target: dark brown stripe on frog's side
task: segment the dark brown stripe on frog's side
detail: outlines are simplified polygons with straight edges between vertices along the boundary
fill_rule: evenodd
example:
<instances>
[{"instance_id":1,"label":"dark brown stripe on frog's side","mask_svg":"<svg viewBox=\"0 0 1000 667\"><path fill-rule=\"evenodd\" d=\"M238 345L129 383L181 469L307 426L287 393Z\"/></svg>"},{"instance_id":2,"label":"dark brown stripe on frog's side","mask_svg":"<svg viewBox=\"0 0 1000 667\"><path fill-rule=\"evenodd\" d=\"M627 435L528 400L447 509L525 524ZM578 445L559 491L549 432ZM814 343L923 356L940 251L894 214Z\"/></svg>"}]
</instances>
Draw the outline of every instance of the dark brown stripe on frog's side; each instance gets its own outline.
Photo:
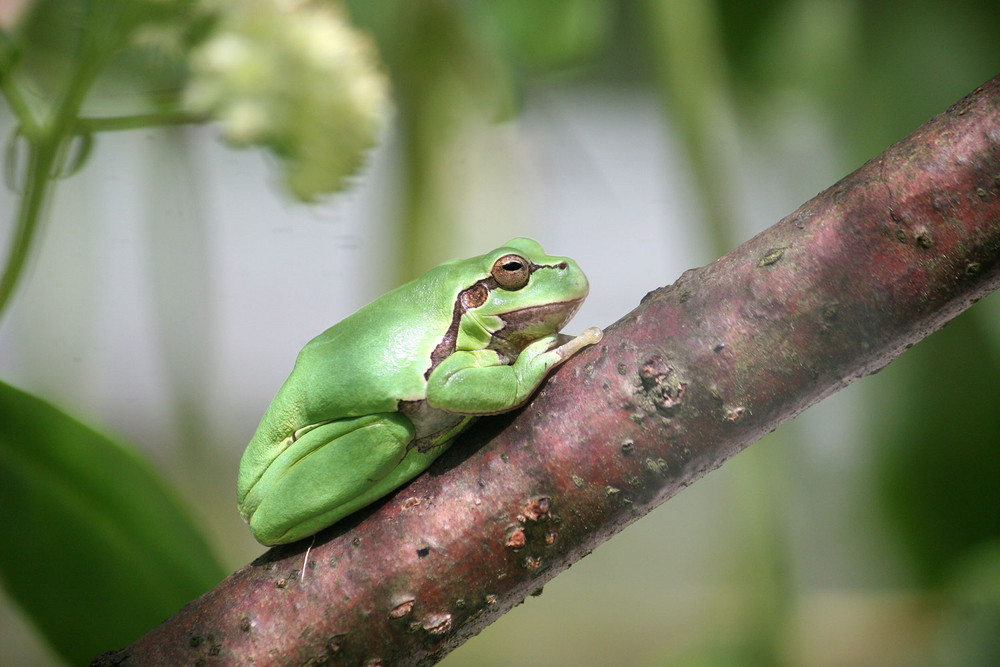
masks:
<instances>
[{"instance_id":1,"label":"dark brown stripe on frog's side","mask_svg":"<svg viewBox=\"0 0 1000 667\"><path fill-rule=\"evenodd\" d=\"M489 291L498 286L495 280L491 276L478 281L458 294L454 304L452 320L442 339L430 354L431 363L425 372L424 376L426 380L440 362L455 352L457 343L457 336L462 316L468 308L468 304L477 302L479 306L484 302Z\"/></svg>"}]
</instances>

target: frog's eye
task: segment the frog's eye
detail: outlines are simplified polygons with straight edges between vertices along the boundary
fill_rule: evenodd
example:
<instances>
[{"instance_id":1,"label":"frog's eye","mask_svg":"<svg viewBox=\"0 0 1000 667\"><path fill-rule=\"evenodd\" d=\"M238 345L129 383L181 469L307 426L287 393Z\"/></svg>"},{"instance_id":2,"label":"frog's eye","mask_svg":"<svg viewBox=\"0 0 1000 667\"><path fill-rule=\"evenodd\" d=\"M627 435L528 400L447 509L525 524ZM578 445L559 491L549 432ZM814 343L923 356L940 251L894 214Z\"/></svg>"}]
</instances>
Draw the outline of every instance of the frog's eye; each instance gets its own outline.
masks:
<instances>
[{"instance_id":1,"label":"frog's eye","mask_svg":"<svg viewBox=\"0 0 1000 667\"><path fill-rule=\"evenodd\" d=\"M501 288L509 290L516 290L524 287L527 283L531 273L530 264L524 257L516 254L509 254L501 257L494 264L491 273Z\"/></svg>"}]
</instances>

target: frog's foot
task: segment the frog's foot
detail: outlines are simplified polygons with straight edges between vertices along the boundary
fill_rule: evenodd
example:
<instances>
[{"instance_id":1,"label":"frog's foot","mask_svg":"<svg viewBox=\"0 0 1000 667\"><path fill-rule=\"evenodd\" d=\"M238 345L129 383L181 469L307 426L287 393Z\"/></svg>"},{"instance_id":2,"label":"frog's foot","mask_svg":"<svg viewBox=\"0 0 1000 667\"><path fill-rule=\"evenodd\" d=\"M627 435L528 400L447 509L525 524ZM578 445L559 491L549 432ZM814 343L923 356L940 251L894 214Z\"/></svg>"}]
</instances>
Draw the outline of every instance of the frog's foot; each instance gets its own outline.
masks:
<instances>
[{"instance_id":1,"label":"frog's foot","mask_svg":"<svg viewBox=\"0 0 1000 667\"><path fill-rule=\"evenodd\" d=\"M574 337L570 337L563 334L559 334L560 345L550 350L560 356L560 362L564 361L584 347L600 342L603 337L603 331L597 327L591 327Z\"/></svg>"}]
</instances>

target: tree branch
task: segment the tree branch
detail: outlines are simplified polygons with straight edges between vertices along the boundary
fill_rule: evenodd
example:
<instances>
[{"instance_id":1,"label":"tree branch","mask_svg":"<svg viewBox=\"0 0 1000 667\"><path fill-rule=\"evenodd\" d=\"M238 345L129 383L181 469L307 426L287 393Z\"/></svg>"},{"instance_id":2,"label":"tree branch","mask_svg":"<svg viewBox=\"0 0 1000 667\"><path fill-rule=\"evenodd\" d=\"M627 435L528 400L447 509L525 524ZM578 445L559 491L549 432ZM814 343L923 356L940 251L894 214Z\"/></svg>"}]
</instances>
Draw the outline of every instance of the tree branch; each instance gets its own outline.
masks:
<instances>
[{"instance_id":1,"label":"tree branch","mask_svg":"<svg viewBox=\"0 0 1000 667\"><path fill-rule=\"evenodd\" d=\"M710 265L686 272L675 284L652 292L637 309L607 329L604 342L580 353L552 376L532 403L516 414L481 421L428 472L387 500L319 534L314 540L272 549L127 648L102 656L96 664L247 664L330 662L340 664L430 664L469 638L606 539L811 404L879 368L997 286L1000 273L1000 83L999 76L767 230Z\"/></svg>"}]
</instances>

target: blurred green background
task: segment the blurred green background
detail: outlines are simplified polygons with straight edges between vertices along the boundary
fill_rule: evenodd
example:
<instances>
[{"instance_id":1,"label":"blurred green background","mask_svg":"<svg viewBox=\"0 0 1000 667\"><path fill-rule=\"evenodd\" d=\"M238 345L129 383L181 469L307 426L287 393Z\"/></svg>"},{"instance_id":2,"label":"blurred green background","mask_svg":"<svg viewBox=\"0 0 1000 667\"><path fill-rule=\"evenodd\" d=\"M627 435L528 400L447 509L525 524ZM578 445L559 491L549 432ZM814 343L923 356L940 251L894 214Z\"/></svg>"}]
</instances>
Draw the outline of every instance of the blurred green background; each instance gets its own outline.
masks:
<instances>
[{"instance_id":1,"label":"blurred green background","mask_svg":"<svg viewBox=\"0 0 1000 667\"><path fill-rule=\"evenodd\" d=\"M608 325L632 309L644 293L718 256L772 223L1000 71L1000 5L985 0L857 1L784 0L412 2L412 0L347 2L350 21L372 38L391 85L392 114L365 166L344 192L314 204L295 203L283 185L281 157L221 146L211 125L155 127L99 134L81 170L59 182L20 289L0 325L0 379L49 402L139 453L202 532L207 546L186 532L174 560L197 551L199 566L184 591L201 588L262 553L234 510L238 457L302 343L393 285L451 257L477 254L519 234L536 237L550 253L572 255L591 278L592 295L569 329ZM605 544L445 660L445 665L1000 665L1000 301L993 295L874 376L827 399ZM91 532L97 549L109 533L90 515L72 519L79 533L65 536L29 496L1 495L0 577L10 598L0 604L0 665L63 664L26 614L22 594L44 599L31 613L53 620L102 614L94 580L50 561L38 550L53 549L69 560ZM19 44L18 66L33 77L32 93L44 100L48 75L63 68L92 2L47 0L0 13L4 46ZM182 56L125 48L83 106L85 115L135 113L176 107L186 74ZM0 475L22 463L16 448L68 438L101 438L58 416L18 431L11 416L0 424ZM0 228L6 236L19 202L18 151L8 149L9 188L0 195ZM0 129L16 147L15 115L0 105ZM11 405L54 411L9 391ZM150 553L167 553L146 525ZM88 654L63 647L62 655L82 664ZM24 541L39 557L27 558L16 547ZM180 604L166 596L153 613ZM160 573L176 565L165 555Z\"/></svg>"}]
</instances>

